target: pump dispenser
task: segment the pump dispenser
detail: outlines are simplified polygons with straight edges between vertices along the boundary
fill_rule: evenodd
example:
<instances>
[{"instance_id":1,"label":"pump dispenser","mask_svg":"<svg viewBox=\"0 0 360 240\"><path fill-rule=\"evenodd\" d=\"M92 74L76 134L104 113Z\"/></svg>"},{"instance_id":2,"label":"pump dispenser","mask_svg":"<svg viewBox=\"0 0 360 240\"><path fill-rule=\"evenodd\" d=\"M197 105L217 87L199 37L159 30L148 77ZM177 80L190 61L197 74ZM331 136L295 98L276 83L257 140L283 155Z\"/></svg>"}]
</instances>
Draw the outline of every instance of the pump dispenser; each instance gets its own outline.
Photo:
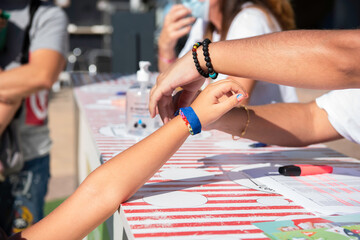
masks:
<instances>
[{"instance_id":1,"label":"pump dispenser","mask_svg":"<svg viewBox=\"0 0 360 240\"><path fill-rule=\"evenodd\" d=\"M148 108L150 90L152 86L150 82L150 78L151 74L148 68L152 64L147 61L139 61L139 68L140 68L137 72L137 82L128 89L126 96L126 120L128 133L139 136L144 136L148 135L153 132L156 128L156 121L151 118Z\"/></svg>"},{"instance_id":2,"label":"pump dispenser","mask_svg":"<svg viewBox=\"0 0 360 240\"><path fill-rule=\"evenodd\" d=\"M140 61L139 64L139 68L140 68L137 72L137 78L138 82L149 82L150 80L150 72L148 68L150 67L151 63L148 61Z\"/></svg>"}]
</instances>

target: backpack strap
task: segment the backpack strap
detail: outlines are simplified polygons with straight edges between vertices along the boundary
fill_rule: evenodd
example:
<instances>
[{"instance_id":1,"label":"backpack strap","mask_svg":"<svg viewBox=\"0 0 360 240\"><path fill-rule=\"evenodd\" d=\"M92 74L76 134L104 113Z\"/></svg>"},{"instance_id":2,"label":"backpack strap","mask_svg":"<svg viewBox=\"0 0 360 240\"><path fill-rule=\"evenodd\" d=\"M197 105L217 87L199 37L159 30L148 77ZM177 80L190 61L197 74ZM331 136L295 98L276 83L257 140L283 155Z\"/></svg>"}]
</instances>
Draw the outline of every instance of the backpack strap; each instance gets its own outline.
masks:
<instances>
[{"instance_id":1,"label":"backpack strap","mask_svg":"<svg viewBox=\"0 0 360 240\"><path fill-rule=\"evenodd\" d=\"M39 0L30 0L30 9L29 7L30 17L29 22L25 30L24 40L23 43L21 55L20 62L22 65L28 63L29 61L29 56L30 38L30 30L32 26L33 20L35 13L41 4L41 1Z\"/></svg>"}]
</instances>

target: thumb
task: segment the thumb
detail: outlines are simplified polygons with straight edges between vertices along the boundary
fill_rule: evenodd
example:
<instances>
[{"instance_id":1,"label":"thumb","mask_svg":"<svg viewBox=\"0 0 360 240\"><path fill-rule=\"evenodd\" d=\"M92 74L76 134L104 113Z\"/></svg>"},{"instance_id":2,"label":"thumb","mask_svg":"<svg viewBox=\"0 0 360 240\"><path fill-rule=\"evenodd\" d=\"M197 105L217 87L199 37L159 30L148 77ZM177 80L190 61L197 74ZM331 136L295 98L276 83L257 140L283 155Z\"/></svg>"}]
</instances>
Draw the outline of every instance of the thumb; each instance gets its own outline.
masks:
<instances>
[{"instance_id":1,"label":"thumb","mask_svg":"<svg viewBox=\"0 0 360 240\"><path fill-rule=\"evenodd\" d=\"M223 114L224 114L229 111L233 108L240 105L242 100L246 99L248 96L246 93L240 92L236 94L234 94L228 98L224 101L219 103L218 106L222 108L222 110Z\"/></svg>"}]
</instances>

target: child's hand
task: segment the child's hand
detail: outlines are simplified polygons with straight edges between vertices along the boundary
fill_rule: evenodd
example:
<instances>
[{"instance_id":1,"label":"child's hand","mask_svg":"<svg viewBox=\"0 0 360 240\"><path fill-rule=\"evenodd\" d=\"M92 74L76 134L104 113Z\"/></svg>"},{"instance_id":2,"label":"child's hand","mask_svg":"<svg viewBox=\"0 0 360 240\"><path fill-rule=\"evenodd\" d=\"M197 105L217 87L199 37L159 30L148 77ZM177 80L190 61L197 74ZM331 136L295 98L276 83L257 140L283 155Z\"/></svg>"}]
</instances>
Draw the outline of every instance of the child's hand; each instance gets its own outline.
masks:
<instances>
[{"instance_id":1,"label":"child's hand","mask_svg":"<svg viewBox=\"0 0 360 240\"><path fill-rule=\"evenodd\" d=\"M247 97L247 95L242 88L240 84L233 80L227 79L225 80L219 81L209 85L209 86L204 89L191 105L191 106L197 115L200 121L203 129L205 128L233 108L239 105L242 100ZM219 99L225 95L229 97L225 100L220 102Z\"/></svg>"}]
</instances>

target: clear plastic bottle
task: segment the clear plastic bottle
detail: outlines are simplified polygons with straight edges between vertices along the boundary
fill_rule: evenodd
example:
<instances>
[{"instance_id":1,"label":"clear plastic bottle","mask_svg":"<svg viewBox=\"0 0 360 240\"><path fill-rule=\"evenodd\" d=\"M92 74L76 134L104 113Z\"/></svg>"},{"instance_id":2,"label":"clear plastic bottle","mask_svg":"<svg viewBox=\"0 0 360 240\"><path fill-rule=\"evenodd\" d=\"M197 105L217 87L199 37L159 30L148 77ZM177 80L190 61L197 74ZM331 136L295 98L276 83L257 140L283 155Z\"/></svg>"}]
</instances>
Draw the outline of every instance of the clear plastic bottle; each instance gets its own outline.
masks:
<instances>
[{"instance_id":1,"label":"clear plastic bottle","mask_svg":"<svg viewBox=\"0 0 360 240\"><path fill-rule=\"evenodd\" d=\"M152 88L152 84L150 82L150 73L148 69L151 64L147 61L140 61L139 64L140 69L137 73L137 82L129 88L126 94L126 119L127 129L128 133L139 136L144 136L148 135L154 131L157 127L156 120L151 118L148 108L149 98L150 89Z\"/></svg>"}]
</instances>

